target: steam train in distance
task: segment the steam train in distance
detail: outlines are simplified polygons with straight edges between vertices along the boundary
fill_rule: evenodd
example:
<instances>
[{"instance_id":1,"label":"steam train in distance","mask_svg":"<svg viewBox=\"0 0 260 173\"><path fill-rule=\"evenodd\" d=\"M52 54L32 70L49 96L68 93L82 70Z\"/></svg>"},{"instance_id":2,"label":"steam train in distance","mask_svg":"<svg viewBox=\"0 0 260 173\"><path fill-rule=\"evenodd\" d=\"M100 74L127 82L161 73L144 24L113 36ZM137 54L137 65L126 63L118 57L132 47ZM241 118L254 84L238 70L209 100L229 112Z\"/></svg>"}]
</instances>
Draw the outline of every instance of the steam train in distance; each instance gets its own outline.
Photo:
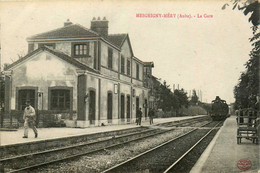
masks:
<instances>
[{"instance_id":1,"label":"steam train in distance","mask_svg":"<svg viewBox=\"0 0 260 173\"><path fill-rule=\"evenodd\" d=\"M215 121L220 121L224 120L228 117L229 109L228 105L225 100L221 100L219 96L216 96L216 99L212 101L211 112L210 110L210 115L214 122Z\"/></svg>"}]
</instances>

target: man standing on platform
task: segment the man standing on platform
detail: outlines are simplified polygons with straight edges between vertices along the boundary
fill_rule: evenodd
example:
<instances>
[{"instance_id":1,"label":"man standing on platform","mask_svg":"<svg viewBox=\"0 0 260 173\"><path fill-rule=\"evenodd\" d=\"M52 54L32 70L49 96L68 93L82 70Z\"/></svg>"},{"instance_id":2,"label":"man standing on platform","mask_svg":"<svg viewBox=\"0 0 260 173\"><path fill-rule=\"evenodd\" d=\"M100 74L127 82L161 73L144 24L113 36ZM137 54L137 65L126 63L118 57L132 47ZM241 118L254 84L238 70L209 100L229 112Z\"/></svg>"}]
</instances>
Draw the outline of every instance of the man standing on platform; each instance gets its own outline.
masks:
<instances>
[{"instance_id":1,"label":"man standing on platform","mask_svg":"<svg viewBox=\"0 0 260 173\"><path fill-rule=\"evenodd\" d=\"M34 132L35 136L36 139L38 137L38 133L35 125L36 119L35 109L30 105L30 101L28 99L26 102L26 108L25 108L23 117L24 121L24 134L23 138L28 138L28 127L32 128Z\"/></svg>"},{"instance_id":2,"label":"man standing on platform","mask_svg":"<svg viewBox=\"0 0 260 173\"><path fill-rule=\"evenodd\" d=\"M152 107L149 111L148 115L150 120L150 125L153 124L154 110Z\"/></svg>"},{"instance_id":3,"label":"man standing on platform","mask_svg":"<svg viewBox=\"0 0 260 173\"><path fill-rule=\"evenodd\" d=\"M137 116L138 120L137 121L137 125L141 125L142 114L141 107L137 112Z\"/></svg>"}]
</instances>

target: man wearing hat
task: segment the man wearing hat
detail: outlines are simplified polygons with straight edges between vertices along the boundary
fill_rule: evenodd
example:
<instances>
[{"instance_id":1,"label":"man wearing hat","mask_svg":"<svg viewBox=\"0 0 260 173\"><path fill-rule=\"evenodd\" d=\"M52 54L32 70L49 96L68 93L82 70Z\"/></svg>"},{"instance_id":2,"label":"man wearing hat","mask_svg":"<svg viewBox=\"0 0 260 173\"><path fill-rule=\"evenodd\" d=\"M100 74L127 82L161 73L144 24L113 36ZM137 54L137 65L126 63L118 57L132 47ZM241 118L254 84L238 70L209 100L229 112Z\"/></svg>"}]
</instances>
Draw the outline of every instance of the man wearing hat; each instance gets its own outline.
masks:
<instances>
[{"instance_id":1,"label":"man wearing hat","mask_svg":"<svg viewBox=\"0 0 260 173\"><path fill-rule=\"evenodd\" d=\"M30 101L28 99L26 102L26 108L25 108L23 117L24 121L24 134L23 138L28 138L28 127L32 128L34 132L35 136L36 139L38 137L38 133L36 128L35 125L36 118L35 109L30 105Z\"/></svg>"}]
</instances>

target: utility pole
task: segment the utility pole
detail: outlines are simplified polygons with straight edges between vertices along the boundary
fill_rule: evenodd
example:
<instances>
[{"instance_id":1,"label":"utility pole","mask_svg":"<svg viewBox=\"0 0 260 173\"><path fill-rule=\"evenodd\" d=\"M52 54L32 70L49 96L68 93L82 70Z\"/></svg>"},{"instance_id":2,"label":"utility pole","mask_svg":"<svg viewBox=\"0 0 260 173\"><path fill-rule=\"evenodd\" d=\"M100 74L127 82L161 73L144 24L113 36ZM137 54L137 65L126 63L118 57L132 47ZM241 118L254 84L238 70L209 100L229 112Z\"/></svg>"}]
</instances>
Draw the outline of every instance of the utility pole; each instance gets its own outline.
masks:
<instances>
[{"instance_id":1,"label":"utility pole","mask_svg":"<svg viewBox=\"0 0 260 173\"><path fill-rule=\"evenodd\" d=\"M200 92L201 94L201 103L202 101L202 91Z\"/></svg>"}]
</instances>

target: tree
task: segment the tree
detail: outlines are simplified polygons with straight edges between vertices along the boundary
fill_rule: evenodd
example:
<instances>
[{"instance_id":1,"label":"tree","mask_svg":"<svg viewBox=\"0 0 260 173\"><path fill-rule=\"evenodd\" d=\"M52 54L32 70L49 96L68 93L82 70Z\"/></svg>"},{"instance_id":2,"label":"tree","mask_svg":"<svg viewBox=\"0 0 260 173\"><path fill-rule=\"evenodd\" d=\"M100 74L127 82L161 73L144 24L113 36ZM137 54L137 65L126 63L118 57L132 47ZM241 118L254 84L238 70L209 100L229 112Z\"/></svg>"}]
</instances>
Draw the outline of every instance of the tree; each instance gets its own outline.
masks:
<instances>
[{"instance_id":1,"label":"tree","mask_svg":"<svg viewBox=\"0 0 260 173\"><path fill-rule=\"evenodd\" d=\"M192 96L190 102L192 105L196 105L197 104L199 99L196 93L196 90L193 90Z\"/></svg>"},{"instance_id":2,"label":"tree","mask_svg":"<svg viewBox=\"0 0 260 173\"><path fill-rule=\"evenodd\" d=\"M246 15L250 15L249 20L250 23L252 23L252 27L253 37L249 39L252 44L253 48L250 52L249 56L249 60L245 63L246 70L245 72L241 74L238 84L234 87L235 104L234 106L236 110L239 106L242 106L242 108L252 107L256 104L257 100L256 101L256 96L259 96L259 65L260 43L260 34L259 30L260 18L260 3L256 0L249 0L245 1L237 0L233 0L233 10L235 9L242 10L245 16ZM230 4L225 4L222 9L224 9Z\"/></svg>"},{"instance_id":3,"label":"tree","mask_svg":"<svg viewBox=\"0 0 260 173\"><path fill-rule=\"evenodd\" d=\"M5 95L4 91L5 93L5 83L4 78L1 73L0 71L0 112L1 112L3 104L4 104Z\"/></svg>"},{"instance_id":4,"label":"tree","mask_svg":"<svg viewBox=\"0 0 260 173\"><path fill-rule=\"evenodd\" d=\"M185 92L183 88L181 90L177 90L177 88L174 92L174 96L176 97L178 103L178 107L181 108L183 106L185 106L187 108L189 104L187 93Z\"/></svg>"},{"instance_id":5,"label":"tree","mask_svg":"<svg viewBox=\"0 0 260 173\"><path fill-rule=\"evenodd\" d=\"M162 109L164 111L170 111L171 109L173 98L173 96L171 91L169 87L170 86L166 84L166 81L164 81L163 84L160 85L159 90L160 99L158 105L158 107Z\"/></svg>"},{"instance_id":6,"label":"tree","mask_svg":"<svg viewBox=\"0 0 260 173\"><path fill-rule=\"evenodd\" d=\"M235 109L238 109L239 106L243 106L241 107L245 108L249 106L248 99L249 92L247 88L248 82L249 84L249 79L248 74L244 73L242 73L240 77L240 79L239 83L235 86L234 90L235 100Z\"/></svg>"}]
</instances>

